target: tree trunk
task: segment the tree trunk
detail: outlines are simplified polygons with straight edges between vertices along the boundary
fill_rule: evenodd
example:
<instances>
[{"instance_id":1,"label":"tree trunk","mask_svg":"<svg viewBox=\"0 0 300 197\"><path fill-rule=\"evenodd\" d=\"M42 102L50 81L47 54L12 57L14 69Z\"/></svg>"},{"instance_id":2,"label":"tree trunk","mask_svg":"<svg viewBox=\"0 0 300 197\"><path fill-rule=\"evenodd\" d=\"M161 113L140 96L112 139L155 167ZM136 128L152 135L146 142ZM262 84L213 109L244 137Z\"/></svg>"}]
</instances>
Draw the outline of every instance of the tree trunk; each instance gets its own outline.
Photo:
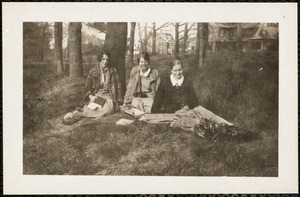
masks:
<instances>
[{"instance_id":1,"label":"tree trunk","mask_svg":"<svg viewBox=\"0 0 300 197\"><path fill-rule=\"evenodd\" d=\"M198 28L199 34L199 52L198 67L201 68L205 66L205 62L207 50L208 36L208 23L200 23L199 26L199 30Z\"/></svg>"},{"instance_id":2,"label":"tree trunk","mask_svg":"<svg viewBox=\"0 0 300 197\"><path fill-rule=\"evenodd\" d=\"M175 41L174 56L175 58L179 57L179 23L175 23Z\"/></svg>"},{"instance_id":3,"label":"tree trunk","mask_svg":"<svg viewBox=\"0 0 300 197\"><path fill-rule=\"evenodd\" d=\"M156 23L153 23L152 32L152 55L156 55Z\"/></svg>"},{"instance_id":4,"label":"tree trunk","mask_svg":"<svg viewBox=\"0 0 300 197\"><path fill-rule=\"evenodd\" d=\"M56 74L58 75L62 75L63 73L63 69L62 52L62 22L55 22L54 27L55 46L55 56Z\"/></svg>"},{"instance_id":5,"label":"tree trunk","mask_svg":"<svg viewBox=\"0 0 300 197\"><path fill-rule=\"evenodd\" d=\"M140 45L140 54L143 50L144 52L144 45L143 42L144 44L142 37L141 33L142 35L140 23L136 24L138 25L138 30Z\"/></svg>"},{"instance_id":6,"label":"tree trunk","mask_svg":"<svg viewBox=\"0 0 300 197\"><path fill-rule=\"evenodd\" d=\"M130 38L129 53L129 61L130 65L133 65L133 61L134 49L134 40L135 28L136 24L135 22L131 22L131 27Z\"/></svg>"},{"instance_id":7,"label":"tree trunk","mask_svg":"<svg viewBox=\"0 0 300 197\"><path fill-rule=\"evenodd\" d=\"M108 23L107 26L105 42L104 47L105 50L111 53L110 64L110 66L112 66L116 68L119 76L122 87L123 97L126 89L125 60L126 47L127 37L127 23Z\"/></svg>"},{"instance_id":8,"label":"tree trunk","mask_svg":"<svg viewBox=\"0 0 300 197\"><path fill-rule=\"evenodd\" d=\"M197 23L197 31L196 42L195 51L196 55L197 65L198 65L199 58L200 44L200 23Z\"/></svg>"},{"instance_id":9,"label":"tree trunk","mask_svg":"<svg viewBox=\"0 0 300 197\"><path fill-rule=\"evenodd\" d=\"M144 43L143 41L144 45L144 51L147 52L147 44L148 40L147 39L148 35L147 32L148 34L147 29L147 23L145 23L144 34Z\"/></svg>"},{"instance_id":10,"label":"tree trunk","mask_svg":"<svg viewBox=\"0 0 300 197\"><path fill-rule=\"evenodd\" d=\"M184 35L183 39L183 43L182 47L181 56L184 57L185 55L186 47L188 36L188 23L185 23Z\"/></svg>"},{"instance_id":11,"label":"tree trunk","mask_svg":"<svg viewBox=\"0 0 300 197\"><path fill-rule=\"evenodd\" d=\"M243 52L242 39L242 23L237 23L237 54L238 58L242 56Z\"/></svg>"},{"instance_id":12,"label":"tree trunk","mask_svg":"<svg viewBox=\"0 0 300 197\"><path fill-rule=\"evenodd\" d=\"M46 28L47 30L48 23L46 23L43 27L42 38L40 48L40 58L39 58L42 62L44 59L44 45L46 33Z\"/></svg>"},{"instance_id":13,"label":"tree trunk","mask_svg":"<svg viewBox=\"0 0 300 197\"><path fill-rule=\"evenodd\" d=\"M69 25L69 77L74 78L83 77L83 70L82 59L81 40L81 32L82 24L79 22L70 22Z\"/></svg>"}]
</instances>

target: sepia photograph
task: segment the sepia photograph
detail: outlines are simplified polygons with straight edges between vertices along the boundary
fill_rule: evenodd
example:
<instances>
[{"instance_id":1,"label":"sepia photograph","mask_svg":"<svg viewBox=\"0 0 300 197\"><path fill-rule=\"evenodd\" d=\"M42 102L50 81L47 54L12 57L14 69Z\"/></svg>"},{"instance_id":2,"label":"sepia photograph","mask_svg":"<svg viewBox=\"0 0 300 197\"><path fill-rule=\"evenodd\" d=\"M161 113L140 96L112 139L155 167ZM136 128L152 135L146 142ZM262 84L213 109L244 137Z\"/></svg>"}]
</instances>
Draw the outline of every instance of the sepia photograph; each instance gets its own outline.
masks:
<instances>
[{"instance_id":1,"label":"sepia photograph","mask_svg":"<svg viewBox=\"0 0 300 197\"><path fill-rule=\"evenodd\" d=\"M159 191L181 193L213 191L212 185L218 182L225 185L238 180L258 184L267 180L266 185L286 181L289 174L297 174L294 167L297 163L297 138L297 129L295 95L296 80L297 64L292 47L284 46L289 34L285 20L296 20L280 15L272 21L269 17L239 19L238 12L228 19L214 16L209 18L203 13L197 17L180 15L173 18L164 15L167 4L145 4L138 9L139 4L124 4L119 6L104 3L94 7L90 4L82 4L81 16L66 16L61 9L79 10L77 6L53 6L53 10L61 14L51 19L48 14L52 11L43 7L22 4L25 9L23 16L18 19L16 29L8 28L8 20L3 20L6 33L19 31L16 47L17 67L9 67L18 80L15 84L10 76L7 88L14 85L20 89L11 88L3 109L16 108L20 115L12 115L19 124L14 127L10 119L6 119L17 132L17 139L4 137L4 149L11 150L14 143L18 144L16 175L22 177L22 182L32 180L46 185L56 180L62 184L68 183L66 188L88 182L109 184L113 182L120 185L119 189L112 190L113 186L89 190L78 187L70 192L91 191L108 194L124 192L159 193ZM170 179L168 188L181 185L188 185L190 181L195 183L181 190L172 189L152 190L150 189ZM171 4L175 10L198 12L189 5ZM286 151L290 145L293 160L286 160L282 150ZM129 12L136 9L137 13L125 17L115 14ZM239 191L222 185L219 189L235 193ZM18 9L18 4L6 4L6 10ZM96 14L96 7L104 11L106 5L112 9ZM31 8L37 8L37 13L46 12L43 14L29 14ZM202 190L199 184L205 182L208 190ZM26 192L25 185L15 190ZM18 104L10 104L14 98L18 100ZM64 193L57 188L50 192ZM288 59L286 48L292 50ZM205 4L195 4L203 10ZM140 183L142 189L132 189ZM292 178L291 187L298 183ZM238 6L232 4L233 10L239 10ZM258 9L260 15L265 16L262 9ZM10 177L6 179L10 184L14 178ZM274 186L267 191L277 191ZM42 186L36 191L43 193ZM250 191L267 192L262 189ZM91 12L87 18L85 10ZM4 59L3 68L8 67ZM274 12L280 9L279 3ZM247 183L240 188L247 188ZM106 17L100 17L110 12Z\"/></svg>"},{"instance_id":2,"label":"sepia photograph","mask_svg":"<svg viewBox=\"0 0 300 197\"><path fill-rule=\"evenodd\" d=\"M23 27L23 58L24 150L24 174L69 175L119 175L164 176L278 176L278 51L279 31L278 23L215 23L167 22L163 23L151 22L121 22L117 23L93 22L24 22Z\"/></svg>"}]
</instances>

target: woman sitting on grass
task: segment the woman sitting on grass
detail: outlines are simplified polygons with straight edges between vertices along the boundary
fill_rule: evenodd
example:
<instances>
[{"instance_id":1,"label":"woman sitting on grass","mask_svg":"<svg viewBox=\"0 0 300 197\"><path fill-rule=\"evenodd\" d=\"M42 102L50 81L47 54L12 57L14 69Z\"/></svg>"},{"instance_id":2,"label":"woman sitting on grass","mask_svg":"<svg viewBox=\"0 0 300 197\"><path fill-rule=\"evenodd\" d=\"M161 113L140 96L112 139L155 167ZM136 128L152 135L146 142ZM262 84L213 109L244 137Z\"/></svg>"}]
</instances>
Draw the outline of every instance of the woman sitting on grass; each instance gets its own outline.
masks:
<instances>
[{"instance_id":1,"label":"woman sitting on grass","mask_svg":"<svg viewBox=\"0 0 300 197\"><path fill-rule=\"evenodd\" d=\"M99 62L95 67L90 70L87 77L86 86L88 90L88 100L83 107L83 112L82 112L85 117L98 117L111 114L118 109L120 104L121 105L123 100L122 97L122 91L121 86L118 75L116 69L109 65L110 53L106 52L107 51L103 51L96 57Z\"/></svg>"},{"instance_id":2,"label":"woman sitting on grass","mask_svg":"<svg viewBox=\"0 0 300 197\"><path fill-rule=\"evenodd\" d=\"M153 102L154 97L160 81L160 76L159 78L158 70L150 68L149 66L150 62L150 58L148 53L142 52L138 60L139 65L132 68L128 84L127 89L124 100L124 106L131 104L132 108L138 109L146 113L150 113Z\"/></svg>"},{"instance_id":3,"label":"woman sitting on grass","mask_svg":"<svg viewBox=\"0 0 300 197\"><path fill-rule=\"evenodd\" d=\"M169 77L162 79L161 83L158 88L151 111L153 113L174 113L179 110L184 109L191 109L199 105L198 99L195 92L192 81L189 80L183 76L183 67L182 63L180 59L176 59L171 62L171 74Z\"/></svg>"},{"instance_id":4,"label":"woman sitting on grass","mask_svg":"<svg viewBox=\"0 0 300 197\"><path fill-rule=\"evenodd\" d=\"M86 83L86 87L88 91L85 97L82 102L83 109L79 108L73 112L71 112L65 115L62 122L65 124L72 124L77 121L84 117L99 117L111 114L118 109L122 102L122 91L121 86L117 72L115 68L109 66L110 53L103 51L96 57L99 62L95 67L90 70L88 74Z\"/></svg>"}]
</instances>

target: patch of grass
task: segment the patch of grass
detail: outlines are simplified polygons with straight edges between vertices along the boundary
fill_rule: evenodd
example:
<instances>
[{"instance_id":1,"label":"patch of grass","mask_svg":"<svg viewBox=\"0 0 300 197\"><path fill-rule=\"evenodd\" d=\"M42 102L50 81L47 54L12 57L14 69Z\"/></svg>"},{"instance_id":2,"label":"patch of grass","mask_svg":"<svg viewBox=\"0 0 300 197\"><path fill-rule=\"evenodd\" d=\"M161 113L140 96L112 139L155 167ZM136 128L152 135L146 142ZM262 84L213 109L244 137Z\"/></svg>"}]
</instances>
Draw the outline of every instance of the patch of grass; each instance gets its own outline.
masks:
<instances>
[{"instance_id":1,"label":"patch of grass","mask_svg":"<svg viewBox=\"0 0 300 197\"><path fill-rule=\"evenodd\" d=\"M128 126L119 126L114 123L121 118L130 118L120 113L98 119L83 119L77 124L70 126L64 126L59 132L52 120L58 120L68 112L74 110L84 94L84 79L72 80L55 78L51 69L47 72L40 67L24 67L24 94L30 93L31 108L23 111L26 117L34 119L34 126L26 126L32 130L27 130L24 125L24 174L116 175L199 176L278 176L278 54L247 53L241 60L236 59L234 55L210 54L207 61L207 67L200 69L194 68L195 60L193 56L187 56L183 60L187 75L193 79L201 105L207 108L226 119L251 130L235 136L220 134L215 142L211 141L210 137L202 138L193 133L170 127L166 124L152 124L140 122L135 122ZM162 73L168 73L172 56L158 56L151 57L151 65ZM126 71L128 77L131 68L128 64ZM93 60L88 65L93 67Z\"/></svg>"}]
</instances>

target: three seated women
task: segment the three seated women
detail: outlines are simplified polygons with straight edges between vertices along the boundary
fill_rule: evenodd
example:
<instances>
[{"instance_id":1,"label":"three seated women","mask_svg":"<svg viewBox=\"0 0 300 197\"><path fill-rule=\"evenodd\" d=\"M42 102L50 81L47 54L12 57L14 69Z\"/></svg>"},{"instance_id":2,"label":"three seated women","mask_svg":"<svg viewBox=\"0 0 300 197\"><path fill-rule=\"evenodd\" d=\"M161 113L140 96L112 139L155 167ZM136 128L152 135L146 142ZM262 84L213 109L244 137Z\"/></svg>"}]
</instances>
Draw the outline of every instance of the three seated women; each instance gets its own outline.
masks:
<instances>
[{"instance_id":1,"label":"three seated women","mask_svg":"<svg viewBox=\"0 0 300 197\"><path fill-rule=\"evenodd\" d=\"M142 52L138 60L139 65L132 68L125 96L124 97L124 105L131 105L131 107L147 113L173 113L183 108L193 108L198 106L198 100L192 82L183 76L183 67L182 62L178 59L173 60L170 65L171 71L171 75L161 80L157 69L150 68L150 58L148 53ZM86 87L88 88L89 100L83 107L83 116L88 117L99 117L111 114L123 103L122 92L120 81L116 69L109 65L110 53L103 51L97 58L99 62L96 66L89 71L86 83Z\"/></svg>"}]
</instances>

